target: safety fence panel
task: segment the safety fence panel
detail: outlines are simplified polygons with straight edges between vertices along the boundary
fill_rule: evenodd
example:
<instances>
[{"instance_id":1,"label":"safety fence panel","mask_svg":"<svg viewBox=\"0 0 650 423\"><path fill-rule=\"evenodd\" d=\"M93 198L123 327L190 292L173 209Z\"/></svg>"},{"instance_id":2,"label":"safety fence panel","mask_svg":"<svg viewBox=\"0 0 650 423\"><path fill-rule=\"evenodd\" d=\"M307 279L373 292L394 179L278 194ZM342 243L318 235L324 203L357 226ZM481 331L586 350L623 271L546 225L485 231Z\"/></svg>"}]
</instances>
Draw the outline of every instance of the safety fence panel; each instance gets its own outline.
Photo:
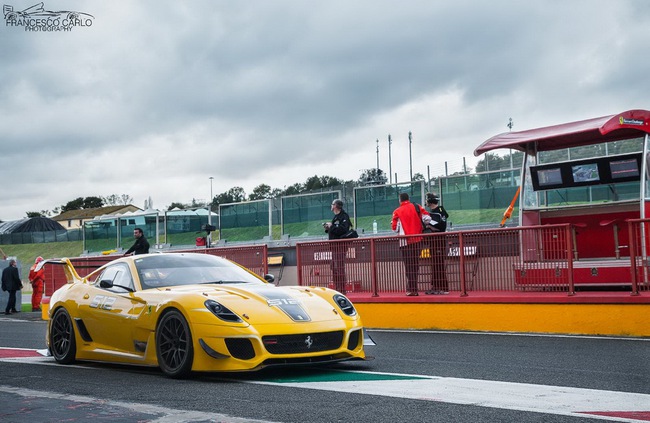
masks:
<instances>
[{"instance_id":1,"label":"safety fence panel","mask_svg":"<svg viewBox=\"0 0 650 423\"><path fill-rule=\"evenodd\" d=\"M226 258L239 264L260 276L262 276L268 272L267 255L267 245L250 246L219 248L209 248L173 251L176 252L184 252L208 254ZM78 274L82 277L86 276L96 269L109 262L121 257L122 256L107 256L79 257L70 259ZM56 290L67 283L63 266L59 265L46 264L44 268L45 272L45 295L49 296Z\"/></svg>"},{"instance_id":2,"label":"safety fence panel","mask_svg":"<svg viewBox=\"0 0 650 423\"><path fill-rule=\"evenodd\" d=\"M283 196L281 200L282 235L287 235L293 238L299 237L316 236L321 236L325 235L322 223L331 221L333 215L331 209L331 202L336 199L341 199L341 191L327 191L317 193L307 194L303 194L292 196ZM348 208L347 204L344 204L344 210Z\"/></svg>"},{"instance_id":3,"label":"safety fence panel","mask_svg":"<svg viewBox=\"0 0 650 423\"><path fill-rule=\"evenodd\" d=\"M640 291L650 291L650 219L631 219L627 221L629 236L630 263L631 269L630 275L632 282L632 293L636 294Z\"/></svg>"},{"instance_id":4,"label":"safety fence panel","mask_svg":"<svg viewBox=\"0 0 650 423\"><path fill-rule=\"evenodd\" d=\"M219 204L219 239L230 241L252 241L262 239L271 235L272 231L270 218L271 200L265 199L245 202L224 204Z\"/></svg>"},{"instance_id":5,"label":"safety fence panel","mask_svg":"<svg viewBox=\"0 0 650 423\"><path fill-rule=\"evenodd\" d=\"M169 214L166 216L165 229L166 236L165 243L176 246L179 245L195 245L198 238L204 237L207 233L202 229L208 222L208 215L190 215L189 213L183 214L178 214ZM216 215L213 225L217 223ZM128 239L133 242L132 236Z\"/></svg>"},{"instance_id":6,"label":"safety fence panel","mask_svg":"<svg viewBox=\"0 0 650 423\"><path fill-rule=\"evenodd\" d=\"M112 225L110 221L95 222L95 221L85 223L83 228L84 236L84 250L90 252L97 252L106 251L117 248L118 228L114 219Z\"/></svg>"},{"instance_id":7,"label":"safety fence panel","mask_svg":"<svg viewBox=\"0 0 650 423\"><path fill-rule=\"evenodd\" d=\"M367 234L381 232L386 232L391 230L391 220L393 212L399 204L399 193L408 193L411 202L424 205L425 186L423 181L415 181L413 182L366 186L354 188L354 209L355 227L360 234L363 233ZM352 207L349 207L348 212L352 217Z\"/></svg>"},{"instance_id":8,"label":"safety fence panel","mask_svg":"<svg viewBox=\"0 0 650 423\"><path fill-rule=\"evenodd\" d=\"M126 251L133 245L134 241L133 233L135 228L140 228L150 243L154 243L157 238L158 229L160 224L159 219L159 214L155 214L128 216L118 218L119 224L119 247Z\"/></svg>"},{"instance_id":9,"label":"safety fence panel","mask_svg":"<svg viewBox=\"0 0 650 423\"><path fill-rule=\"evenodd\" d=\"M417 260L416 281L418 291L425 291L439 286L441 277L450 291L459 291L463 296L472 291L514 291L533 290L573 292L572 263L573 246L570 225L549 225L542 227L504 228L500 229L450 232L444 233L365 238L350 240L325 241L297 243L296 248L299 285L328 287L340 290L344 283L346 292L368 292L374 295L407 291L407 268L412 269L410 260Z\"/></svg>"}]
</instances>

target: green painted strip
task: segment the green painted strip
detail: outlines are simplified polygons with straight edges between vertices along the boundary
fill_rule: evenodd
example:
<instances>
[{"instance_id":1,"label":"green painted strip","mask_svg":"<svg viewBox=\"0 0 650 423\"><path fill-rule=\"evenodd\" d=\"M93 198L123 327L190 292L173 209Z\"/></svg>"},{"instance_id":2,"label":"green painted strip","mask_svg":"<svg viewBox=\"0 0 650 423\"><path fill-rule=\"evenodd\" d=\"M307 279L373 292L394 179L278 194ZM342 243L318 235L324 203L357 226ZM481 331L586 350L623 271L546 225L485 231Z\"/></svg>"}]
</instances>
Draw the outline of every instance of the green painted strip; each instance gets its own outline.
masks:
<instances>
[{"instance_id":1,"label":"green painted strip","mask_svg":"<svg viewBox=\"0 0 650 423\"><path fill-rule=\"evenodd\" d=\"M431 377L422 376L398 375L373 373L349 371L323 370L316 370L309 372L305 372L301 374L297 374L293 372L285 377L276 377L264 379L265 382L280 383L297 383L320 382L339 382L362 381L400 380L408 380L431 379Z\"/></svg>"}]
</instances>

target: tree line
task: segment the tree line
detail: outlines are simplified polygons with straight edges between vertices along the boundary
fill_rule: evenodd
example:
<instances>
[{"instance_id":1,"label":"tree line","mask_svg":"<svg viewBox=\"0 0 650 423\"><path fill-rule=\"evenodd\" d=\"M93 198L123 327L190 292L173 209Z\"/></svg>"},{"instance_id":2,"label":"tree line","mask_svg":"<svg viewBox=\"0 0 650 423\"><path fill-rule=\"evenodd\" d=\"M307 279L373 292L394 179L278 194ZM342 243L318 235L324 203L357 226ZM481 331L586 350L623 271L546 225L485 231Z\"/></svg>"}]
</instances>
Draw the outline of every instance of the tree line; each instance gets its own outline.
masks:
<instances>
[{"instance_id":1,"label":"tree line","mask_svg":"<svg viewBox=\"0 0 650 423\"><path fill-rule=\"evenodd\" d=\"M39 217L52 217L68 211L86 209L98 208L107 206L128 205L133 202L133 198L126 194L116 195L118 194L112 194L107 196L97 196L79 197L64 204L54 208L52 210L28 211L26 213L26 218Z\"/></svg>"}]
</instances>

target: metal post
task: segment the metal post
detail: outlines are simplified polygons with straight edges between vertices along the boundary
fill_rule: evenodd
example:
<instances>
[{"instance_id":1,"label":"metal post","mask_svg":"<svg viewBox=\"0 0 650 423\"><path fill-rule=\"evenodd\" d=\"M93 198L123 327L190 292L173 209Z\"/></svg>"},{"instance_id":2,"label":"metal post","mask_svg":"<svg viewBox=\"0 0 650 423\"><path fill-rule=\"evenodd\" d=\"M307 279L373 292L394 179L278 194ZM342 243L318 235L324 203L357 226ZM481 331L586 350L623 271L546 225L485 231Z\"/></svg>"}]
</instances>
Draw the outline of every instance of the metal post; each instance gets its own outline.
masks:
<instances>
[{"instance_id":1,"label":"metal post","mask_svg":"<svg viewBox=\"0 0 650 423\"><path fill-rule=\"evenodd\" d=\"M572 224L567 224L564 229L566 242L566 251L567 265L568 289L569 289L568 296L572 296L575 295L574 276L574 269L573 262L574 258L572 252L573 245L572 232Z\"/></svg>"},{"instance_id":2,"label":"metal post","mask_svg":"<svg viewBox=\"0 0 650 423\"><path fill-rule=\"evenodd\" d=\"M633 224L638 225L639 230L638 233L642 233L645 231L644 227L645 223L641 219L637 220L627 221L628 229L628 234L630 258L630 265L632 288L631 296L635 296L639 295L638 288L638 276L639 276L637 264L637 251L636 247L638 242L637 233L633 229ZM646 260L642 257L641 264Z\"/></svg>"},{"instance_id":3,"label":"metal post","mask_svg":"<svg viewBox=\"0 0 650 423\"><path fill-rule=\"evenodd\" d=\"M117 230L117 242L116 249L120 250L119 249L121 248L122 228L121 222L122 220L121 218L117 218L116 220Z\"/></svg>"},{"instance_id":4,"label":"metal post","mask_svg":"<svg viewBox=\"0 0 650 423\"><path fill-rule=\"evenodd\" d=\"M167 223L168 221L167 217L168 215L168 211L165 211L164 214L164 236L165 242L166 244L170 244L168 236L168 232L167 227L168 227Z\"/></svg>"},{"instance_id":5,"label":"metal post","mask_svg":"<svg viewBox=\"0 0 650 423\"><path fill-rule=\"evenodd\" d=\"M372 297L379 297L378 288L378 269L376 257L376 249L375 238L370 238L370 249L371 267L372 271L371 276L371 285Z\"/></svg>"},{"instance_id":6,"label":"metal post","mask_svg":"<svg viewBox=\"0 0 650 423\"><path fill-rule=\"evenodd\" d=\"M268 233L269 239L272 239L272 221L273 215L272 217L273 209L273 199L271 198L272 199L268 199L268 206L269 220L268 218L269 231Z\"/></svg>"},{"instance_id":7,"label":"metal post","mask_svg":"<svg viewBox=\"0 0 650 423\"><path fill-rule=\"evenodd\" d=\"M459 264L460 288L460 296L464 297L468 296L466 286L465 261L465 256L463 232L459 232L458 241Z\"/></svg>"},{"instance_id":8,"label":"metal post","mask_svg":"<svg viewBox=\"0 0 650 423\"><path fill-rule=\"evenodd\" d=\"M300 244L296 244L296 250L295 248L296 253L297 277L297 282L299 286L303 286L305 285L302 279L302 259L301 261L302 250L300 246Z\"/></svg>"},{"instance_id":9,"label":"metal post","mask_svg":"<svg viewBox=\"0 0 650 423\"><path fill-rule=\"evenodd\" d=\"M160 213L158 212L156 212L156 247L154 248L160 248L160 244L159 227Z\"/></svg>"}]
</instances>

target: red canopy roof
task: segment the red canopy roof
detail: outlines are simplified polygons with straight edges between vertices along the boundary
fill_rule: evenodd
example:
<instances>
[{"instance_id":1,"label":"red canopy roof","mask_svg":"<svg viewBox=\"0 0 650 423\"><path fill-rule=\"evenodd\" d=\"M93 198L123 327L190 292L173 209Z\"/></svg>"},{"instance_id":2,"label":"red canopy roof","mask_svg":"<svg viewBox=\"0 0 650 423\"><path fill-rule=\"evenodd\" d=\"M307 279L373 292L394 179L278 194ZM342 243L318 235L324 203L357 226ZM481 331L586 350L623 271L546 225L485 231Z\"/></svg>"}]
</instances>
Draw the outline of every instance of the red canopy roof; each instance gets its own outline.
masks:
<instances>
[{"instance_id":1,"label":"red canopy roof","mask_svg":"<svg viewBox=\"0 0 650 423\"><path fill-rule=\"evenodd\" d=\"M474 155L478 156L494 149L505 148L515 149L521 151L525 151L535 143L537 151L543 151L554 150L642 136L646 133L650 133L650 112L645 110L630 110L618 114L524 131L503 133L490 138L475 149Z\"/></svg>"}]
</instances>

